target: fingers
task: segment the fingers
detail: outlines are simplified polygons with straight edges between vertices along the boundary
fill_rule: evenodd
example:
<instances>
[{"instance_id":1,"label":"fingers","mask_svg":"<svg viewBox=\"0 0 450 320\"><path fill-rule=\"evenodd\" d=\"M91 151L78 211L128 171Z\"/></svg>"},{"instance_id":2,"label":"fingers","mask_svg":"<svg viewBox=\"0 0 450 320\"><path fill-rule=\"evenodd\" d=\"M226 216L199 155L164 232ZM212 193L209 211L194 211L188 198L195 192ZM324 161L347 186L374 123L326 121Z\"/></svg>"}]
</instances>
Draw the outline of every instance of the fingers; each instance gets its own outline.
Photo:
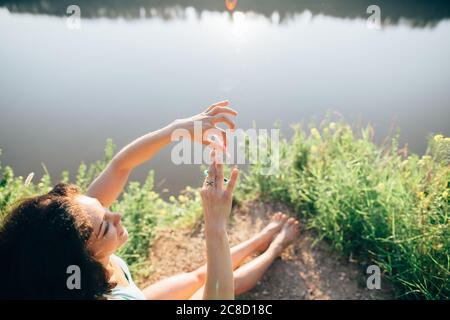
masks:
<instances>
[{"instance_id":1,"label":"fingers","mask_svg":"<svg viewBox=\"0 0 450 320\"><path fill-rule=\"evenodd\" d=\"M215 106L210 110L208 111L208 115L212 116L220 114L229 114L233 116L235 116L239 113L233 109L229 107Z\"/></svg>"},{"instance_id":2,"label":"fingers","mask_svg":"<svg viewBox=\"0 0 450 320\"><path fill-rule=\"evenodd\" d=\"M223 189L224 182L224 178L223 165L221 162L217 162L215 163L216 175L216 185L219 191Z\"/></svg>"},{"instance_id":3,"label":"fingers","mask_svg":"<svg viewBox=\"0 0 450 320\"><path fill-rule=\"evenodd\" d=\"M205 113L207 113L213 109L218 106L223 107L225 107L229 105L229 101L227 100L226 100L219 102L215 103L208 107L205 111Z\"/></svg>"},{"instance_id":4,"label":"fingers","mask_svg":"<svg viewBox=\"0 0 450 320\"><path fill-rule=\"evenodd\" d=\"M223 147L222 149L226 152L227 148L227 136L225 130L218 128L219 132L220 132L221 136L222 139L221 144Z\"/></svg>"},{"instance_id":5,"label":"fingers","mask_svg":"<svg viewBox=\"0 0 450 320\"><path fill-rule=\"evenodd\" d=\"M225 123L230 129L234 131L236 127L236 125L234 121L232 120L230 116L224 114L220 114L215 116L214 116L212 120L211 121L212 125L214 125L214 126L218 123Z\"/></svg>"},{"instance_id":6,"label":"fingers","mask_svg":"<svg viewBox=\"0 0 450 320\"><path fill-rule=\"evenodd\" d=\"M226 150L224 145L216 142L215 141L207 140L203 140L203 145L208 146L210 146L212 149L221 151L226 152L227 156L229 154Z\"/></svg>"},{"instance_id":7,"label":"fingers","mask_svg":"<svg viewBox=\"0 0 450 320\"><path fill-rule=\"evenodd\" d=\"M212 161L208 169L208 173L207 178L209 180L216 180L216 175L217 177L216 171L215 162L213 158ZM212 152L212 158L214 153L215 152Z\"/></svg>"},{"instance_id":8,"label":"fingers","mask_svg":"<svg viewBox=\"0 0 450 320\"><path fill-rule=\"evenodd\" d=\"M225 130L215 127L210 129L209 129L203 133L203 143L206 145L210 145L215 149L219 149L225 152L226 152L227 142L227 138ZM212 141L211 138L215 138Z\"/></svg>"},{"instance_id":9,"label":"fingers","mask_svg":"<svg viewBox=\"0 0 450 320\"><path fill-rule=\"evenodd\" d=\"M239 174L239 170L235 167L234 167L231 172L230 180L229 180L226 191L230 197L231 196L232 196L234 190Z\"/></svg>"},{"instance_id":10,"label":"fingers","mask_svg":"<svg viewBox=\"0 0 450 320\"><path fill-rule=\"evenodd\" d=\"M236 116L237 112L229 107L229 100L219 102L215 103L208 107L205 113L210 117L212 128L205 132L202 140L205 145L210 145L213 149L227 152L226 148L227 146L227 138L226 131L215 126L219 123L223 123L233 131L236 130L236 125L231 116ZM205 180L205 183L211 180L216 181L217 188L223 189L224 183L223 163L213 160L208 170L208 175ZM227 186L226 192L232 195L238 176L239 172L238 168L234 168L231 173L230 179ZM215 137L215 139L211 141L210 137ZM211 157L214 158L213 153L211 153Z\"/></svg>"},{"instance_id":11,"label":"fingers","mask_svg":"<svg viewBox=\"0 0 450 320\"><path fill-rule=\"evenodd\" d=\"M207 136L211 134L205 133L202 140L204 144L213 146L222 150L226 152L227 142L227 136L225 130L224 130L215 126L219 123L223 123L234 132L236 128L236 125L234 121L230 116L236 116L237 112L228 106L230 101L226 100L221 102L215 103L208 108L205 112L207 116L207 120L213 128L211 129L215 130L216 136L222 138L222 147L217 142L209 140Z\"/></svg>"},{"instance_id":12,"label":"fingers","mask_svg":"<svg viewBox=\"0 0 450 320\"><path fill-rule=\"evenodd\" d=\"M206 182L211 181L216 181L216 171L215 162L214 160L215 154L214 150L212 150L210 155L211 157L211 163L209 166L208 170L208 174L205 179L203 187L205 188L210 187L212 187Z\"/></svg>"}]
</instances>

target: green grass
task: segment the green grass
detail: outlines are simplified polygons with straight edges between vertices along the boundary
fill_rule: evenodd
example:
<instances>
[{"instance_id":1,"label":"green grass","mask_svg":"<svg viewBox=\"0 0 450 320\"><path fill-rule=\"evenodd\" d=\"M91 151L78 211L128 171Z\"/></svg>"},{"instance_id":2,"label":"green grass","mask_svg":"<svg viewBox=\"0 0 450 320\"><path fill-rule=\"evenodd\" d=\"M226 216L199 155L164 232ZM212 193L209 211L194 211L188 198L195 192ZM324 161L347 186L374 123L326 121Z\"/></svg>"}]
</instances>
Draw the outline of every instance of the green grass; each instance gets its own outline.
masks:
<instances>
[{"instance_id":1,"label":"green grass","mask_svg":"<svg viewBox=\"0 0 450 320\"><path fill-rule=\"evenodd\" d=\"M296 126L293 139L281 141L280 170L276 175L266 176L259 174L263 164L253 165L241 178L236 195L237 202L252 199L283 202L308 221L308 227L315 230L319 240L323 239L331 243L336 250L347 256L351 255L365 265L377 264L394 285L397 298L428 299L450 299L450 222L448 213L450 173L450 139L438 135L430 138L428 151L425 156L408 155L405 149L399 149L395 137L388 146L380 147L372 142L373 131L369 126L357 132L344 122L337 123L324 121L319 128ZM138 280L152 270L146 261L155 231L160 227L193 226L202 218L198 190L189 188L182 194L165 202L153 189L153 173L151 172L144 183L130 182L121 198L113 204L113 210L124 212L124 223L129 231L130 239L120 253L130 265ZM25 196L47 192L56 182L46 173L41 180L25 183L26 178L14 175L11 167L0 167L0 220L15 201ZM115 153L113 143L108 140L104 159L90 165L81 164L74 182L84 191ZM69 182L69 173L65 171L59 181Z\"/></svg>"},{"instance_id":2,"label":"green grass","mask_svg":"<svg viewBox=\"0 0 450 320\"><path fill-rule=\"evenodd\" d=\"M450 171L449 167L450 139L440 135L430 138L428 150L425 156L407 155L405 149L399 149L395 137L388 147L381 148L372 142L373 131L370 126L355 133L348 124L324 121L319 129L311 125L308 131L296 125L294 137L290 141L282 140L280 173L270 176L260 175L261 164L253 166L241 182L238 196L242 198L257 198L266 201L281 201L291 206L298 215L307 219L309 227L315 230L319 237L328 241L343 255L355 257L365 265L377 264L395 286L397 298L450 299L450 217L448 212Z\"/></svg>"}]
</instances>

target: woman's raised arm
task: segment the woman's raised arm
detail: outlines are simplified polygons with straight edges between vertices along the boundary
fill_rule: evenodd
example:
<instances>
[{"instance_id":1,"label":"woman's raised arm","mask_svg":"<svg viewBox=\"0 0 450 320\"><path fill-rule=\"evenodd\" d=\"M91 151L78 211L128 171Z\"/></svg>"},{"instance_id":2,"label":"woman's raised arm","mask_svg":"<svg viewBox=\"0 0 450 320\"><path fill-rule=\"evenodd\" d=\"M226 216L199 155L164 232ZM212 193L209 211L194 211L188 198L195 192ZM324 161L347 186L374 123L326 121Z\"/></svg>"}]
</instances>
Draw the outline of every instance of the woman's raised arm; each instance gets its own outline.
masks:
<instances>
[{"instance_id":1,"label":"woman's raised arm","mask_svg":"<svg viewBox=\"0 0 450 320\"><path fill-rule=\"evenodd\" d=\"M87 195L98 199L103 207L109 207L121 193L125 185L132 170L137 166L152 158L161 148L170 143L170 139L173 128L173 123L159 130L152 132L140 137L129 144L119 151L103 171L92 183L88 188Z\"/></svg>"},{"instance_id":2,"label":"woman's raised arm","mask_svg":"<svg viewBox=\"0 0 450 320\"><path fill-rule=\"evenodd\" d=\"M136 167L149 160L162 148L171 142L171 136L173 131L177 129L184 129L191 132L191 139L194 131L194 121L202 121L203 129L210 129L214 128L222 133L223 138L226 138L225 131L215 126L219 123L224 123L233 130L235 126L233 121L228 115L235 116L237 112L228 107L228 101L223 101L212 105L203 112L190 118L176 120L167 126L159 130L147 134L136 139L119 151L103 171L92 183L88 188L87 195L93 197L97 198L104 207L108 207L115 201L122 191L132 170ZM210 144L211 141L204 140L202 136L200 141L196 140L205 144Z\"/></svg>"}]
</instances>

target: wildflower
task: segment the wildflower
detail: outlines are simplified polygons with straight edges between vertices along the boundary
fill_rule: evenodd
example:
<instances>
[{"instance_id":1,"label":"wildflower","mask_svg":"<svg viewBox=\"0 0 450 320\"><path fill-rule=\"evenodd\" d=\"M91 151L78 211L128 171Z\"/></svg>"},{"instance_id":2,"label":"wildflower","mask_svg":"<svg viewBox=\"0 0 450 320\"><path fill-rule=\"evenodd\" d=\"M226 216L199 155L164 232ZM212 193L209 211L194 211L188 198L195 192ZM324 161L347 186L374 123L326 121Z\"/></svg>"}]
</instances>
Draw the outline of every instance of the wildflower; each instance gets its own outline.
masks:
<instances>
[{"instance_id":1,"label":"wildflower","mask_svg":"<svg viewBox=\"0 0 450 320\"><path fill-rule=\"evenodd\" d=\"M336 123L334 122L332 122L329 124L329 128L333 130L336 129Z\"/></svg>"},{"instance_id":2,"label":"wildflower","mask_svg":"<svg viewBox=\"0 0 450 320\"><path fill-rule=\"evenodd\" d=\"M435 135L433 139L434 139L435 142L439 142L444 139L443 135L438 134L440 135Z\"/></svg>"},{"instance_id":3,"label":"wildflower","mask_svg":"<svg viewBox=\"0 0 450 320\"><path fill-rule=\"evenodd\" d=\"M424 155L418 162L419 165L425 165L425 163L429 161L430 159L431 161L431 156L427 155Z\"/></svg>"},{"instance_id":4,"label":"wildflower","mask_svg":"<svg viewBox=\"0 0 450 320\"><path fill-rule=\"evenodd\" d=\"M385 185L383 183L379 183L376 188L378 192L379 191L380 192L384 190L385 189Z\"/></svg>"},{"instance_id":5,"label":"wildflower","mask_svg":"<svg viewBox=\"0 0 450 320\"><path fill-rule=\"evenodd\" d=\"M318 150L317 146L313 145L310 150L312 154L313 153L314 154L315 152L316 154Z\"/></svg>"},{"instance_id":6,"label":"wildflower","mask_svg":"<svg viewBox=\"0 0 450 320\"><path fill-rule=\"evenodd\" d=\"M450 142L450 137L447 137L443 140L446 142Z\"/></svg>"},{"instance_id":7,"label":"wildflower","mask_svg":"<svg viewBox=\"0 0 450 320\"><path fill-rule=\"evenodd\" d=\"M444 199L448 198L448 191L447 190L442 193L443 198L446 198Z\"/></svg>"},{"instance_id":8,"label":"wildflower","mask_svg":"<svg viewBox=\"0 0 450 320\"><path fill-rule=\"evenodd\" d=\"M178 202L184 203L188 201L188 198L187 197L183 195L179 195L178 200L180 201Z\"/></svg>"},{"instance_id":9,"label":"wildflower","mask_svg":"<svg viewBox=\"0 0 450 320\"><path fill-rule=\"evenodd\" d=\"M314 138L319 140L321 137L319 132L316 128L312 128L311 131L312 138L313 136Z\"/></svg>"},{"instance_id":10,"label":"wildflower","mask_svg":"<svg viewBox=\"0 0 450 320\"><path fill-rule=\"evenodd\" d=\"M169 199L170 202L175 202L176 200L174 196L170 196Z\"/></svg>"},{"instance_id":11,"label":"wildflower","mask_svg":"<svg viewBox=\"0 0 450 320\"><path fill-rule=\"evenodd\" d=\"M421 192L417 192L416 195L418 199L423 200L425 195L423 191L419 191Z\"/></svg>"}]
</instances>

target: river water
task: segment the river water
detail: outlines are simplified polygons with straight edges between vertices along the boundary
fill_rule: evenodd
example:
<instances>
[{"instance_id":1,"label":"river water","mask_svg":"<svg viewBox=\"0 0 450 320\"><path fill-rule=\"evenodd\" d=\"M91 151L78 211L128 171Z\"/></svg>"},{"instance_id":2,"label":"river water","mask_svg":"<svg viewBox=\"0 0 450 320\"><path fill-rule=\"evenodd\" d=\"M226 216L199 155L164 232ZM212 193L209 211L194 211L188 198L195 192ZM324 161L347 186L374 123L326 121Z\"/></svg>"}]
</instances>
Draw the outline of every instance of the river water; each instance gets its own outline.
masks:
<instances>
[{"instance_id":1,"label":"river water","mask_svg":"<svg viewBox=\"0 0 450 320\"><path fill-rule=\"evenodd\" d=\"M438 133L449 135L450 95L450 22L449 5L442 1L410 1L407 6L400 6L401 1L379 1L381 25L368 25L367 1L259 1L240 1L232 13L227 10L224 1L79 1L81 18L79 30L68 24L66 11L69 1L0 1L0 143L2 164L12 166L17 174L25 175L33 171L39 177L42 173L42 162L56 178L63 169L75 170L81 161L90 162L101 158L106 138L111 138L120 147L140 135L161 127L174 120L200 112L210 103L228 98L239 113L237 124L239 128L273 128L275 120L281 120L284 135L291 135L290 124L315 119L321 121L329 110L333 117L342 117L355 125L370 123L374 126L378 143L399 128L401 144L407 143L411 152L424 154L428 135ZM203 178L197 165L177 166L170 161L170 147L132 174L132 179L142 180L148 170L155 169L157 190L169 189L167 194L175 193L187 185L199 185Z\"/></svg>"}]
</instances>

